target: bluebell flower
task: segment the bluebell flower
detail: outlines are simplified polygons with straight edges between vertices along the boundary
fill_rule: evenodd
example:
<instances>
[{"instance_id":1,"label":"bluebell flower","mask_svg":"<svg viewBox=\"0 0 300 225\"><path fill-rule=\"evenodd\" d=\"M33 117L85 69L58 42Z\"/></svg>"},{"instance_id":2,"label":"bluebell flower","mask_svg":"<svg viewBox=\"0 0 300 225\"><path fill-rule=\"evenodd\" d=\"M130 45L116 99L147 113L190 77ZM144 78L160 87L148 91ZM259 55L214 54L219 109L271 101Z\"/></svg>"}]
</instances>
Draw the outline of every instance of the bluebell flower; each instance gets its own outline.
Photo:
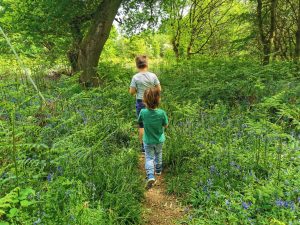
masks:
<instances>
[{"instance_id":1,"label":"bluebell flower","mask_svg":"<svg viewBox=\"0 0 300 225\"><path fill-rule=\"evenodd\" d=\"M214 185L213 184L212 179L208 179L207 181L207 185L210 186Z\"/></svg>"},{"instance_id":2,"label":"bluebell flower","mask_svg":"<svg viewBox=\"0 0 300 225\"><path fill-rule=\"evenodd\" d=\"M291 201L290 204L290 208L293 212L295 209L295 203Z\"/></svg>"},{"instance_id":3,"label":"bluebell flower","mask_svg":"<svg viewBox=\"0 0 300 225\"><path fill-rule=\"evenodd\" d=\"M41 219L39 217L37 220L33 222L33 225L36 225L41 223Z\"/></svg>"},{"instance_id":4,"label":"bluebell flower","mask_svg":"<svg viewBox=\"0 0 300 225\"><path fill-rule=\"evenodd\" d=\"M246 124L242 124L242 128L247 128L249 126Z\"/></svg>"},{"instance_id":5,"label":"bluebell flower","mask_svg":"<svg viewBox=\"0 0 300 225\"><path fill-rule=\"evenodd\" d=\"M47 176L48 183L49 182L51 182L53 177L53 174L51 173L50 172Z\"/></svg>"},{"instance_id":6,"label":"bluebell flower","mask_svg":"<svg viewBox=\"0 0 300 225\"><path fill-rule=\"evenodd\" d=\"M230 165L235 168L239 170L241 169L240 164L239 166L236 162L232 161L231 163L230 161Z\"/></svg>"},{"instance_id":7,"label":"bluebell flower","mask_svg":"<svg viewBox=\"0 0 300 225\"><path fill-rule=\"evenodd\" d=\"M230 206L230 201L227 199L225 199L225 204L228 206Z\"/></svg>"},{"instance_id":8,"label":"bluebell flower","mask_svg":"<svg viewBox=\"0 0 300 225\"><path fill-rule=\"evenodd\" d=\"M213 164L210 168L210 172L211 174L215 173L216 169L216 168Z\"/></svg>"},{"instance_id":9,"label":"bluebell flower","mask_svg":"<svg viewBox=\"0 0 300 225\"><path fill-rule=\"evenodd\" d=\"M58 166L57 169L57 170L60 176L61 175L63 174L63 170L62 166Z\"/></svg>"},{"instance_id":10,"label":"bluebell flower","mask_svg":"<svg viewBox=\"0 0 300 225\"><path fill-rule=\"evenodd\" d=\"M276 205L280 207L284 207L285 205L285 201L281 200L282 199L277 199L275 203L276 203Z\"/></svg>"},{"instance_id":11,"label":"bluebell flower","mask_svg":"<svg viewBox=\"0 0 300 225\"><path fill-rule=\"evenodd\" d=\"M75 221L75 216L74 215L70 215L70 218L68 218L72 221Z\"/></svg>"},{"instance_id":12,"label":"bluebell flower","mask_svg":"<svg viewBox=\"0 0 300 225\"><path fill-rule=\"evenodd\" d=\"M249 202L242 202L242 206L245 210L249 209L252 204L251 202L247 203Z\"/></svg>"}]
</instances>

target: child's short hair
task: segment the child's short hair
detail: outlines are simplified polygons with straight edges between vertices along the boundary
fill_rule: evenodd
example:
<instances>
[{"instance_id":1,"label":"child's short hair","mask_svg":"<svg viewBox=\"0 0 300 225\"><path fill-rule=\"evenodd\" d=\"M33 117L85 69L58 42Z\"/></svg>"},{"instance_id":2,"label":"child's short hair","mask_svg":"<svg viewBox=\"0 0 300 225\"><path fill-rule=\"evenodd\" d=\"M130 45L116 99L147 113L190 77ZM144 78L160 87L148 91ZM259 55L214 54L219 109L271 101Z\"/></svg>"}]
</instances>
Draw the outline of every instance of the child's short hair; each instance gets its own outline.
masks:
<instances>
[{"instance_id":1,"label":"child's short hair","mask_svg":"<svg viewBox=\"0 0 300 225\"><path fill-rule=\"evenodd\" d=\"M136 62L136 67L140 69L143 69L147 67L148 65L148 60L146 55L139 55L141 56L137 56L135 60Z\"/></svg>"},{"instance_id":2,"label":"child's short hair","mask_svg":"<svg viewBox=\"0 0 300 225\"><path fill-rule=\"evenodd\" d=\"M157 108L160 102L160 90L156 87L153 87L146 89L143 96L143 101L147 108L153 109Z\"/></svg>"}]
</instances>

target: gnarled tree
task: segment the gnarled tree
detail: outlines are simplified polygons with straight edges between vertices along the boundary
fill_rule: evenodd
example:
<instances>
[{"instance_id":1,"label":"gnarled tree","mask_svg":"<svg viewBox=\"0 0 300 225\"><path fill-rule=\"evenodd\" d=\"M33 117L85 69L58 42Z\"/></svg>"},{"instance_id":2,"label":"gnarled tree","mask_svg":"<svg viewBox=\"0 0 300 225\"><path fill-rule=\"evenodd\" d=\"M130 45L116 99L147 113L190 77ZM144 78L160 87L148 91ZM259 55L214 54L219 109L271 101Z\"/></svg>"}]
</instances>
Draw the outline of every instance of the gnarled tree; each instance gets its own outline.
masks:
<instances>
[{"instance_id":1,"label":"gnarled tree","mask_svg":"<svg viewBox=\"0 0 300 225\"><path fill-rule=\"evenodd\" d=\"M83 85L88 87L93 86L98 86L101 82L98 77L96 68L97 68L100 56L106 41L108 38L114 21L121 5L123 4L123 8L127 8L131 6L138 7L146 2L149 5L154 4L155 0L87 0L83 1L63 0L25 0L4 0L13 10L6 14L5 16L9 17L8 21L13 21L15 25L11 31L26 34L23 36L34 37L34 42L43 46L51 40L51 46L58 48L62 48L61 52L66 53L72 68L72 72L80 72L80 81Z\"/></svg>"}]
</instances>

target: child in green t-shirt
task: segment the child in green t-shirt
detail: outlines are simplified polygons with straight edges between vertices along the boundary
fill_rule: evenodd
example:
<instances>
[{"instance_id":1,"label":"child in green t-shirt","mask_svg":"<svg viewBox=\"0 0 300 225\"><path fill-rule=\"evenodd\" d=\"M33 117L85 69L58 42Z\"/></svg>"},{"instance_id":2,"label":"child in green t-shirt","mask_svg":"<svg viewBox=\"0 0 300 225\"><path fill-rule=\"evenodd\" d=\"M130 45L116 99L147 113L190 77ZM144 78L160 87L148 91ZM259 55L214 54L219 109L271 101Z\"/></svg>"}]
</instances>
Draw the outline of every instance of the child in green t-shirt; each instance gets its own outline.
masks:
<instances>
[{"instance_id":1,"label":"child in green t-shirt","mask_svg":"<svg viewBox=\"0 0 300 225\"><path fill-rule=\"evenodd\" d=\"M155 174L160 175L162 171L162 147L165 140L164 128L168 126L168 118L165 111L161 109L157 109L160 102L160 91L157 87L153 87L148 89L144 92L143 99L147 109L142 109L139 115L138 122L143 122L144 126L144 132L143 139L145 151L145 167L147 175L147 184L146 186L148 189L152 187L155 182Z\"/></svg>"}]
</instances>

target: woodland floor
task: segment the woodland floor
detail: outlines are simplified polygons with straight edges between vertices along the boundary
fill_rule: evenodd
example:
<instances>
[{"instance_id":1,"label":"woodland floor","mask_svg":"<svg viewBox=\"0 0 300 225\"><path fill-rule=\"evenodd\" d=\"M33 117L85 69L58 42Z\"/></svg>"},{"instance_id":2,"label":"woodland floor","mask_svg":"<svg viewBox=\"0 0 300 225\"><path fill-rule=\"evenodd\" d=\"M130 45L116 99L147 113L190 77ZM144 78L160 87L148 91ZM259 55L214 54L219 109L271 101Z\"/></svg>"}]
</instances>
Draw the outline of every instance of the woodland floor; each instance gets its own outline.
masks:
<instances>
[{"instance_id":1,"label":"woodland floor","mask_svg":"<svg viewBox=\"0 0 300 225\"><path fill-rule=\"evenodd\" d=\"M143 218L146 225L165 225L182 224L186 224L180 222L184 215L184 210L175 196L166 194L166 191L163 174L160 176L156 176L156 181L154 185L151 189L145 191L145 199L143 203ZM140 171L145 178L145 167L144 169L145 158L141 156L140 159Z\"/></svg>"}]
</instances>

